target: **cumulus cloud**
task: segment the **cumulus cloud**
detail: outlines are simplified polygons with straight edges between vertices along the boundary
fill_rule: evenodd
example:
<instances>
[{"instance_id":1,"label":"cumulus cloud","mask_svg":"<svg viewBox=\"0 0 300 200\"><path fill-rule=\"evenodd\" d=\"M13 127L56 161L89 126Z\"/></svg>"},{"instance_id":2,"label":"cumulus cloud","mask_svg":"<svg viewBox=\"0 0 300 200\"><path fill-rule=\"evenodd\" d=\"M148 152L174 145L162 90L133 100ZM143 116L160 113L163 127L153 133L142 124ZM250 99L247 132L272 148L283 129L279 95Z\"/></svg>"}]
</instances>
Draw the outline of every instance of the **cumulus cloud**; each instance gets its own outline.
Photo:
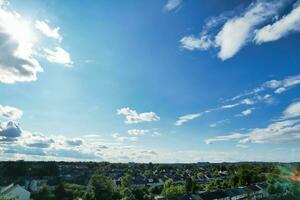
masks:
<instances>
[{"instance_id":1,"label":"cumulus cloud","mask_svg":"<svg viewBox=\"0 0 300 200\"><path fill-rule=\"evenodd\" d=\"M18 124L12 121L7 122L9 123L4 123L0 124L0 142L3 141L12 141L17 140L17 138L21 136L22 131Z\"/></svg>"},{"instance_id":2,"label":"cumulus cloud","mask_svg":"<svg viewBox=\"0 0 300 200\"><path fill-rule=\"evenodd\" d=\"M177 126L180 126L185 123L189 121L197 118L201 116L203 114L199 113L195 113L197 114L190 114L179 117L180 118L176 121L175 125Z\"/></svg>"},{"instance_id":3,"label":"cumulus cloud","mask_svg":"<svg viewBox=\"0 0 300 200\"><path fill-rule=\"evenodd\" d=\"M35 27L45 35L48 37L55 39L60 42L62 41L62 37L59 33L60 28L59 27L51 28L49 26L47 23L48 22L37 20L35 23Z\"/></svg>"},{"instance_id":4,"label":"cumulus cloud","mask_svg":"<svg viewBox=\"0 0 300 200\"><path fill-rule=\"evenodd\" d=\"M284 16L279 20L272 24L267 25L260 29L256 32L255 41L258 43L262 43L266 42L275 41L293 32L297 32L300 31L300 3L299 0L293 9L290 13Z\"/></svg>"},{"instance_id":5,"label":"cumulus cloud","mask_svg":"<svg viewBox=\"0 0 300 200\"><path fill-rule=\"evenodd\" d=\"M23 21L18 13L14 12L10 12L5 9L0 8L0 68L0 81L7 84L11 84L17 82L24 82L33 81L37 79L37 73L44 71L35 57L32 46L32 42L30 36L30 32L27 23Z\"/></svg>"},{"instance_id":6,"label":"cumulus cloud","mask_svg":"<svg viewBox=\"0 0 300 200\"><path fill-rule=\"evenodd\" d=\"M171 11L179 7L182 1L183 0L167 0L167 2L165 6L164 7L165 10L170 11Z\"/></svg>"},{"instance_id":7,"label":"cumulus cloud","mask_svg":"<svg viewBox=\"0 0 300 200\"><path fill-rule=\"evenodd\" d=\"M128 130L128 134L131 135L140 136L138 135L143 135L148 132L149 132L149 130L137 129L130 129L132 130Z\"/></svg>"},{"instance_id":8,"label":"cumulus cloud","mask_svg":"<svg viewBox=\"0 0 300 200\"><path fill-rule=\"evenodd\" d=\"M125 123L130 124L134 124L142 122L147 122L156 121L160 120L160 117L156 114L153 112L136 113L138 112L127 107L124 108L118 109L117 112L118 115L123 115L127 118L126 119Z\"/></svg>"},{"instance_id":9,"label":"cumulus cloud","mask_svg":"<svg viewBox=\"0 0 300 200\"><path fill-rule=\"evenodd\" d=\"M219 50L218 55L219 59L225 60L230 58L234 56L244 46L255 37L255 29L264 22L269 19L275 16L278 12L281 7L285 4L284 0L275 1L257 0L249 5L249 6L244 12L232 17L228 18L223 15L220 16L220 19L216 18L212 18L204 27L204 30L201 32L199 37L189 36L183 37L180 41L183 47L189 50L207 50L211 48L216 48ZM225 21L219 30L219 27L215 28L215 22L219 23Z\"/></svg>"},{"instance_id":10,"label":"cumulus cloud","mask_svg":"<svg viewBox=\"0 0 300 200\"><path fill-rule=\"evenodd\" d=\"M60 160L71 161L88 160L99 161L103 160L113 162L127 162L131 161L140 162L149 162L149 160L154 161L158 158L158 153L150 149L146 149L140 146L136 143L130 143L138 140L137 137L126 137L116 133L112 135L112 138L103 138L99 134L89 135L77 138L72 138L54 134L48 135L40 133L34 133L21 129L17 123L13 122L8 122L10 123L1 124L0 129L0 158L3 160L14 160L22 158L28 160Z\"/></svg>"},{"instance_id":11,"label":"cumulus cloud","mask_svg":"<svg viewBox=\"0 0 300 200\"><path fill-rule=\"evenodd\" d=\"M73 62L69 53L64 49L60 47L57 47L53 50L49 50L51 49L45 48L44 51L45 55L48 61L53 63L62 64L66 66L67 67L69 67L73 65Z\"/></svg>"},{"instance_id":12,"label":"cumulus cloud","mask_svg":"<svg viewBox=\"0 0 300 200\"><path fill-rule=\"evenodd\" d=\"M25 145L29 147L42 148L49 148L52 143L54 143L54 140L52 139L48 139L41 137L40 139L34 138L36 139L32 140Z\"/></svg>"},{"instance_id":13,"label":"cumulus cloud","mask_svg":"<svg viewBox=\"0 0 300 200\"><path fill-rule=\"evenodd\" d=\"M23 114L23 111L17 108L9 106L4 106L0 105L0 117L5 118L11 120L16 120L21 118Z\"/></svg>"},{"instance_id":14,"label":"cumulus cloud","mask_svg":"<svg viewBox=\"0 0 300 200\"><path fill-rule=\"evenodd\" d=\"M81 146L83 144L83 140L78 138L74 138L76 139L66 140L66 143L71 146Z\"/></svg>"}]
</instances>

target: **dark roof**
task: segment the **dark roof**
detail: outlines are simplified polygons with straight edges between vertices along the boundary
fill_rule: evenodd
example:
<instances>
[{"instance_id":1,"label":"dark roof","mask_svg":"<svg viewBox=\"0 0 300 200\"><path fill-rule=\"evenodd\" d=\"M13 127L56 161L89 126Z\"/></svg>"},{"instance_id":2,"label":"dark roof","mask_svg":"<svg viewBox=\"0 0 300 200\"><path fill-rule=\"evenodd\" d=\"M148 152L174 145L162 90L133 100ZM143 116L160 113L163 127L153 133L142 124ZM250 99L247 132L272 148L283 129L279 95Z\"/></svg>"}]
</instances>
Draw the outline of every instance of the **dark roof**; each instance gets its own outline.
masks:
<instances>
[{"instance_id":1,"label":"dark roof","mask_svg":"<svg viewBox=\"0 0 300 200\"><path fill-rule=\"evenodd\" d=\"M257 192L261 190L260 188L254 185L250 186L246 187L254 192Z\"/></svg>"},{"instance_id":2,"label":"dark roof","mask_svg":"<svg viewBox=\"0 0 300 200\"><path fill-rule=\"evenodd\" d=\"M258 183L257 186L265 190L268 188L268 183L264 182L262 183Z\"/></svg>"},{"instance_id":3,"label":"dark roof","mask_svg":"<svg viewBox=\"0 0 300 200\"><path fill-rule=\"evenodd\" d=\"M189 195L185 195L187 196L177 197L167 198L167 200L196 200L193 196Z\"/></svg>"},{"instance_id":4,"label":"dark roof","mask_svg":"<svg viewBox=\"0 0 300 200\"><path fill-rule=\"evenodd\" d=\"M232 197L236 196L246 194L248 193L243 189L241 188L234 188L236 189L231 189L225 192L228 194L230 194L228 195Z\"/></svg>"},{"instance_id":5,"label":"dark roof","mask_svg":"<svg viewBox=\"0 0 300 200\"><path fill-rule=\"evenodd\" d=\"M221 191L215 191L213 192L207 192L199 194L200 197L205 200L211 200L223 198L227 197L231 197L227 194L225 193L227 192Z\"/></svg>"}]
</instances>

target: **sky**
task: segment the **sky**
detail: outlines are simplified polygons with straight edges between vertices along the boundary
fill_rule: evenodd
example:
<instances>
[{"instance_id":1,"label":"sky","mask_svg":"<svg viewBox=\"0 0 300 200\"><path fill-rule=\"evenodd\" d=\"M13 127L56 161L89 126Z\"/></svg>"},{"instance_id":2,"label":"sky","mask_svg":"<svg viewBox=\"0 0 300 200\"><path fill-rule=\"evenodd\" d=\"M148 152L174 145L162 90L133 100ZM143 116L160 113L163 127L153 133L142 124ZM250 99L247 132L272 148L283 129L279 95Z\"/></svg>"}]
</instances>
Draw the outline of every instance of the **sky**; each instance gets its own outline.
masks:
<instances>
[{"instance_id":1,"label":"sky","mask_svg":"<svg viewBox=\"0 0 300 200\"><path fill-rule=\"evenodd\" d=\"M162 0L94 1L85 2L70 0L61 1L15 0L0 0L0 160L45 160L174 163L260 161L270 161L291 162L300 161L300 27L300 0L211 0L207 1L187 0Z\"/></svg>"}]
</instances>

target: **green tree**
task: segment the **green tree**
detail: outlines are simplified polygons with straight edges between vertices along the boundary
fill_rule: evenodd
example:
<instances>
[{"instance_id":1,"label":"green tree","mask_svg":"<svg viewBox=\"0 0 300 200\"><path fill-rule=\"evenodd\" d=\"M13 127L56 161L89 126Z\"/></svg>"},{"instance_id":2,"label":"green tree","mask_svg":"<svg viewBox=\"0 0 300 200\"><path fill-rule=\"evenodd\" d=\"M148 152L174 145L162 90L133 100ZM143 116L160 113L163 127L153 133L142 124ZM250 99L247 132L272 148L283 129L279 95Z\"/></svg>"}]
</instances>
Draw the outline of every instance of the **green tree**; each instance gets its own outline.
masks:
<instances>
[{"instance_id":1,"label":"green tree","mask_svg":"<svg viewBox=\"0 0 300 200\"><path fill-rule=\"evenodd\" d=\"M15 198L11 198L0 196L0 200L15 200Z\"/></svg>"},{"instance_id":2,"label":"green tree","mask_svg":"<svg viewBox=\"0 0 300 200\"><path fill-rule=\"evenodd\" d=\"M186 194L185 186L183 185L175 185L173 181L170 179L169 179L165 182L164 187L161 194L162 195L169 198L169 197L182 196Z\"/></svg>"},{"instance_id":3,"label":"green tree","mask_svg":"<svg viewBox=\"0 0 300 200\"><path fill-rule=\"evenodd\" d=\"M53 200L55 199L55 195L51 192L49 191L47 187L43 187L40 191L37 192L32 194L32 198L35 200Z\"/></svg>"},{"instance_id":4,"label":"green tree","mask_svg":"<svg viewBox=\"0 0 300 200\"><path fill-rule=\"evenodd\" d=\"M121 178L121 186L125 188L128 187L129 189L132 185L132 177L128 174L126 175Z\"/></svg>"},{"instance_id":5,"label":"green tree","mask_svg":"<svg viewBox=\"0 0 300 200\"><path fill-rule=\"evenodd\" d=\"M91 177L91 185L93 188L96 200L114 200L113 198L115 194L114 188L113 185L112 180L101 174L97 174Z\"/></svg>"},{"instance_id":6,"label":"green tree","mask_svg":"<svg viewBox=\"0 0 300 200\"><path fill-rule=\"evenodd\" d=\"M122 199L120 200L132 200L136 200L136 199L133 193L132 194L132 190L126 187L127 188L123 188L121 191L121 193Z\"/></svg>"},{"instance_id":7,"label":"green tree","mask_svg":"<svg viewBox=\"0 0 300 200\"><path fill-rule=\"evenodd\" d=\"M188 194L192 193L193 189L193 182L192 178L188 177L185 181L185 189Z\"/></svg>"}]
</instances>

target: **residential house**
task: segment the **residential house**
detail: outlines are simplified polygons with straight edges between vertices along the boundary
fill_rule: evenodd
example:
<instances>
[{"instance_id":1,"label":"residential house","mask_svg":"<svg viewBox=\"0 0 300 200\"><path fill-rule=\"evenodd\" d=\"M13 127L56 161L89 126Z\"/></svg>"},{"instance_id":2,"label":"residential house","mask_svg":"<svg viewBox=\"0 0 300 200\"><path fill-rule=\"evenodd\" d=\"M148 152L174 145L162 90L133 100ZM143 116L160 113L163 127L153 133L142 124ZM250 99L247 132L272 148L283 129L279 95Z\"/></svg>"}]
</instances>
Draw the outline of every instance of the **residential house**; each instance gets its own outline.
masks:
<instances>
[{"instance_id":1,"label":"residential house","mask_svg":"<svg viewBox=\"0 0 300 200\"><path fill-rule=\"evenodd\" d=\"M258 187L262 190L262 194L263 198L267 198L269 195L267 188L268 190L268 183L264 182L262 183L258 183L257 186Z\"/></svg>"},{"instance_id":2,"label":"residential house","mask_svg":"<svg viewBox=\"0 0 300 200\"><path fill-rule=\"evenodd\" d=\"M17 200L30 200L30 192L24 189L24 188L17 184L16 185L12 184L8 186L1 189L0 194L0 196L3 196L9 198L13 198Z\"/></svg>"}]
</instances>

